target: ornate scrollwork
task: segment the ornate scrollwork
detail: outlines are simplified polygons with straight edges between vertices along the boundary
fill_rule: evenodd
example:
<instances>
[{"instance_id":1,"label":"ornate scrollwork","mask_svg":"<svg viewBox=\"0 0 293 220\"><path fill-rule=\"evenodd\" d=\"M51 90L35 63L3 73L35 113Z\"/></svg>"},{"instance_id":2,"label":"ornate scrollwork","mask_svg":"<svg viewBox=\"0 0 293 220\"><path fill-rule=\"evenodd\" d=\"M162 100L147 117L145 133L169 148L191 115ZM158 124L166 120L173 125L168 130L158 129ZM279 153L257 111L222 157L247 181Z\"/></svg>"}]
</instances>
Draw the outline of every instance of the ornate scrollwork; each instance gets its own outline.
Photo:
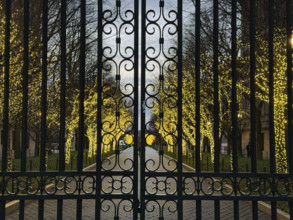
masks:
<instances>
[{"instance_id":1,"label":"ornate scrollwork","mask_svg":"<svg viewBox=\"0 0 293 220\"><path fill-rule=\"evenodd\" d=\"M150 195L175 195L177 192L177 178L173 177L150 177L146 179L145 183L147 187L146 188L146 193Z\"/></svg>"},{"instance_id":2,"label":"ornate scrollwork","mask_svg":"<svg viewBox=\"0 0 293 220\"><path fill-rule=\"evenodd\" d=\"M92 194L95 192L95 186L96 182L95 179L95 175L83 176L79 175L75 176L74 175L58 176L44 176L44 173L40 173L39 175L35 175L35 172L33 176L24 176L20 175L16 176L9 176L9 174L1 180L2 195L16 196L19 195L25 196L34 195L69 195Z\"/></svg>"},{"instance_id":3,"label":"ornate scrollwork","mask_svg":"<svg viewBox=\"0 0 293 220\"><path fill-rule=\"evenodd\" d=\"M154 214L157 218L158 215L160 220L165 218L163 217L168 215L166 213L173 215L174 215L175 219L177 217L175 214L177 211L177 201L173 200L162 201L156 200L149 200L147 201L146 202L146 216L150 218L154 218Z\"/></svg>"},{"instance_id":4,"label":"ornate scrollwork","mask_svg":"<svg viewBox=\"0 0 293 220\"><path fill-rule=\"evenodd\" d=\"M132 109L134 106L134 90L133 79L130 79L130 75L134 76L134 12L131 6L124 4L123 1L118 0L110 3L105 5L105 8L103 12L103 59L102 64L103 68L102 109L102 152L106 152L111 151L115 152L115 156L111 159L107 158L102 161L102 169L106 171L120 170L129 171L133 170L133 158L125 158L120 156L121 148L121 142L124 142L123 146L133 146L134 127L134 123L132 115ZM125 140L128 135L128 142Z\"/></svg>"},{"instance_id":5,"label":"ornate scrollwork","mask_svg":"<svg viewBox=\"0 0 293 220\"><path fill-rule=\"evenodd\" d=\"M110 216L115 219L119 219L119 216L122 216L123 213L127 213L127 217L128 215L130 219L131 217L132 212L133 208L133 201L131 200L122 200L106 199L101 201L101 211L108 214L107 215L108 219L109 217ZM101 213L102 218L103 217L103 213Z\"/></svg>"},{"instance_id":6,"label":"ornate scrollwork","mask_svg":"<svg viewBox=\"0 0 293 220\"><path fill-rule=\"evenodd\" d=\"M257 197L292 196L292 190L293 183L291 178L286 178L282 177L278 178L272 178L268 175L267 177L233 177L231 174L231 177L187 177L183 179L183 190L185 195L204 195L215 196L242 196Z\"/></svg>"},{"instance_id":7,"label":"ornate scrollwork","mask_svg":"<svg viewBox=\"0 0 293 220\"><path fill-rule=\"evenodd\" d=\"M132 193L133 189L133 180L131 177L127 176L111 176L107 175L109 176L103 176L101 182L102 180L102 192L106 194L118 193L121 194L128 194Z\"/></svg>"},{"instance_id":8,"label":"ornate scrollwork","mask_svg":"<svg viewBox=\"0 0 293 220\"><path fill-rule=\"evenodd\" d=\"M244 174L240 173L234 174L232 173L219 176L215 173L210 173L207 175L204 173L199 174L193 173L182 173L182 193L183 197L198 196L214 196L218 198L225 197L236 197L254 198L260 200L275 200L287 198L286 200L293 198L293 176L286 174L272 176L269 174L263 174L259 177L255 175ZM63 172L61 177L54 174L48 174L40 172L29 172L24 174L20 172L9 172L5 173L0 177L1 195L3 197L8 196L11 200L15 196L21 196L25 199L32 195L34 199L40 199L42 195L51 196L66 195L79 196L96 195L96 175L95 171L85 173L77 172ZM151 172L146 177L145 181L146 185L146 196L170 196L170 198L176 196L178 192L178 175L167 175L169 176L158 175ZM128 195L133 193L133 177L126 175L113 175L104 171L102 178L102 195L117 194L121 194Z\"/></svg>"},{"instance_id":9,"label":"ornate scrollwork","mask_svg":"<svg viewBox=\"0 0 293 220\"><path fill-rule=\"evenodd\" d=\"M165 7L165 2L161 0L158 3L158 11L151 8L147 10L145 15L146 19L146 34L153 42L146 41L146 47L145 54L146 60L145 64L146 76L148 78L156 78L157 84L150 81L145 86L145 92L146 96L145 103L145 108L154 113L157 117L152 118L145 123L146 139L151 135L155 137L159 153L159 159L155 161L154 158L146 159L145 164L146 170L150 172L161 171L173 172L177 170L177 161L172 159L167 159L164 157L165 145L169 148L176 149L178 144L177 130L178 130L176 113L178 109L177 104L178 99L177 88L177 80L173 81L165 80L171 76L175 79L177 75L177 47L173 45L175 44L178 32L177 25L177 11L174 9ZM163 120L168 117L175 119L167 123L165 122L171 120ZM173 112L171 116L169 112Z\"/></svg>"}]
</instances>

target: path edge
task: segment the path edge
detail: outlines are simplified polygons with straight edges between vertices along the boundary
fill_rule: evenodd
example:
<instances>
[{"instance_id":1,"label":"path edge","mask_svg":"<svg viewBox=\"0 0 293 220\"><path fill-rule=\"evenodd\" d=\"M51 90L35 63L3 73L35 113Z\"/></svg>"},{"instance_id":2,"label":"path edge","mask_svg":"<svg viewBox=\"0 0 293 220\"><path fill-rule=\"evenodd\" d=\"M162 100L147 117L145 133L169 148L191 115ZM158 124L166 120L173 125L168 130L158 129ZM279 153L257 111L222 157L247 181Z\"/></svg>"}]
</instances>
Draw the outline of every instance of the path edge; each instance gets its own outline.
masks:
<instances>
[{"instance_id":1,"label":"path edge","mask_svg":"<svg viewBox=\"0 0 293 220\"><path fill-rule=\"evenodd\" d=\"M16 210L19 209L19 201L21 200L14 200L5 204L5 212L6 214L4 215L8 215L10 214ZM96 163L94 163L90 165L84 168L83 167L83 171L88 171L94 169L96 165ZM37 200L25 200L25 204L27 204L34 201L39 201ZM115 156L115 152L114 154L108 157L108 159L110 159ZM50 184L46 186L46 188L51 186L51 184Z\"/></svg>"},{"instance_id":2,"label":"path edge","mask_svg":"<svg viewBox=\"0 0 293 220\"><path fill-rule=\"evenodd\" d=\"M271 216L271 205L261 201L258 201L258 209L268 215ZM280 220L288 220L290 219L290 215L282 210L277 208L277 219ZM183 163L182 162L182 166L187 170L195 172L195 169L190 166ZM175 158L173 158L169 156L164 154L164 156L170 160ZM253 203L250 201L244 201L250 204Z\"/></svg>"}]
</instances>

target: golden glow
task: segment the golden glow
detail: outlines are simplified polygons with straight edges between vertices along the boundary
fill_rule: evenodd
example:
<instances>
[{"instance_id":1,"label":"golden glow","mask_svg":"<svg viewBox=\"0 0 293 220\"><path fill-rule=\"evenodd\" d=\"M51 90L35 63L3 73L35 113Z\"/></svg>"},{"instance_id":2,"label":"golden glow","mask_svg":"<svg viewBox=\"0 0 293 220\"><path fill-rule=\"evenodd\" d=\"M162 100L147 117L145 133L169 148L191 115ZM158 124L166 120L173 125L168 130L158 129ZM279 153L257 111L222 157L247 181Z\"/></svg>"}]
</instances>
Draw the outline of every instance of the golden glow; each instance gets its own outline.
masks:
<instances>
[{"instance_id":1,"label":"golden glow","mask_svg":"<svg viewBox=\"0 0 293 220\"><path fill-rule=\"evenodd\" d=\"M286 31L282 30L276 28L274 39L274 115L273 119L275 124L276 168L277 172L287 172L287 163L286 140L285 136L286 126L287 97L286 92L286 70L287 66L286 53ZM203 145L204 138L207 139L211 150L211 160L214 161L213 110L213 83L213 68L213 58L212 54L203 54L201 56L201 60L204 65L201 66L201 74L202 80L200 88L200 129L201 135L200 144ZM225 103L219 100L220 107L219 116L219 137L225 129L226 134L231 134L232 123L231 110L231 105L232 101L230 92L232 87L231 70L231 61L230 56L224 57L219 56L219 98L226 100L225 108L221 108ZM182 112L183 116L182 121L182 126L184 139L195 146L195 95L194 93L195 89L194 82L195 70L191 68L184 71L183 74L182 85L183 89ZM165 103L172 91L160 92L160 103L154 106L153 113L158 116L160 112L164 112L163 118L158 118L156 122L156 126L164 139L168 146L168 151L173 151L177 145L177 132L173 125L177 123L177 107L172 108ZM259 47L256 51L256 74L255 78L256 84L256 99L265 104L269 103L269 72L268 67L269 61L268 42L258 34L256 38ZM237 61L238 65L237 74L243 76L238 78L236 88L238 111L237 116L239 121L249 117L249 108L246 103L250 94L249 81L249 66L250 62L249 57L238 56ZM176 84L177 80L177 75L171 72L166 79L165 86L167 87ZM163 91L162 84L157 83L157 87L158 91ZM239 43L239 47L249 47L243 43ZM183 154L188 153L183 148ZM293 35L291 41L293 46ZM176 93L172 96L176 97Z\"/></svg>"}]
</instances>

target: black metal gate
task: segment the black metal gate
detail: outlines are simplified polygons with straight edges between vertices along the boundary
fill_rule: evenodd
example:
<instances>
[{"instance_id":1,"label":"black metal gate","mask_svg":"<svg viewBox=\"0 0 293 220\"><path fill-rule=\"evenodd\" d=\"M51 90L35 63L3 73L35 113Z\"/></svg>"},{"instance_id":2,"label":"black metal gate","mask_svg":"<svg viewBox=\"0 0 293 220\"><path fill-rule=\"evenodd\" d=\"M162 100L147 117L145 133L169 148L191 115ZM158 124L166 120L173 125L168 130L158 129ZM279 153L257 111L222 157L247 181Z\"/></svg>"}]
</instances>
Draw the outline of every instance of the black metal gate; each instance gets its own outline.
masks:
<instances>
[{"instance_id":1,"label":"black metal gate","mask_svg":"<svg viewBox=\"0 0 293 220\"><path fill-rule=\"evenodd\" d=\"M56 213L52 218L62 219L68 209L63 207L67 200L74 201L73 214L78 219L86 218L85 203L91 200L92 219L120 218L161 219L206 218L205 212L212 212L214 219L220 219L224 202L230 201L232 217L237 220L242 217L239 207L243 202L252 209L252 219L258 219L259 201L269 202L271 219L277 219L277 205L282 201L293 217L292 180L293 164L292 105L292 0L268 1L216 0L212 1L194 0L154 1L136 0L93 1L89 0L39 0L3 0L0 5L1 100L1 117L2 127L1 140L2 162L0 181L1 194L0 199L1 210L0 219L9 216L5 208L11 201L19 200L19 219L25 219L27 200L38 203L37 215L40 220L46 217L47 201L56 201ZM258 152L261 128L267 122L267 135L262 151ZM35 170L28 155L33 141L38 163ZM58 154L56 168L52 169L51 150L58 141ZM225 151L222 136L227 137L228 156L220 155ZM76 162L70 148L77 146ZM266 114L266 122L262 122L259 115ZM268 157L266 163L261 159L265 153ZM209 153L201 153L207 148L211 148ZM247 157L242 157L242 151L247 151ZM95 164L84 170L85 164ZM268 170L263 169L262 164L266 164ZM19 143L19 160L17 155Z\"/></svg>"}]
</instances>

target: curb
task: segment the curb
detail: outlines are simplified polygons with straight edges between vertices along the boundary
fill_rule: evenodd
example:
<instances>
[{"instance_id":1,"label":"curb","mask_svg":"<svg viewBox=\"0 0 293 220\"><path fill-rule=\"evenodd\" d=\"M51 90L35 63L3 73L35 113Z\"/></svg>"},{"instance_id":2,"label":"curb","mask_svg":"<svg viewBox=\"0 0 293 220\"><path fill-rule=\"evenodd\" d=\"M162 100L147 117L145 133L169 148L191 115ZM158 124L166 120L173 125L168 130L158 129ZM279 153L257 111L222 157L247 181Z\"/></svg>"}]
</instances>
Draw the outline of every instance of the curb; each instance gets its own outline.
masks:
<instances>
[{"instance_id":1,"label":"curb","mask_svg":"<svg viewBox=\"0 0 293 220\"><path fill-rule=\"evenodd\" d=\"M258 210L259 210L270 216L271 216L271 205L261 201L258 201ZM288 220L290 219L290 215L287 213L277 208L277 219L280 220ZM182 164L182 165L186 170L191 171L195 171L195 169L190 166L183 163ZM167 155L163 155L169 159L174 159ZM249 201L245 201L245 202L250 204L253 202Z\"/></svg>"},{"instance_id":2,"label":"curb","mask_svg":"<svg viewBox=\"0 0 293 220\"><path fill-rule=\"evenodd\" d=\"M268 215L271 216L271 205L261 201L258 201L258 209ZM290 219L290 215L287 213L277 208L277 219L280 220L288 220ZM249 201L245 201L250 204L253 202Z\"/></svg>"},{"instance_id":3,"label":"curb","mask_svg":"<svg viewBox=\"0 0 293 220\"><path fill-rule=\"evenodd\" d=\"M19 200L15 200L13 201L12 201L8 203L5 204L5 209L6 215L10 214L11 213L17 209L19 208Z\"/></svg>"},{"instance_id":4,"label":"curb","mask_svg":"<svg viewBox=\"0 0 293 220\"><path fill-rule=\"evenodd\" d=\"M6 215L8 215L12 213L14 211L18 209L19 209L19 201L21 200L13 200L13 201L6 203L5 206ZM84 168L83 167L83 171L87 171L92 170L96 167L96 163L95 163L93 164L92 164ZM30 202L34 202L33 201L33 200L29 200L25 200L25 204L29 204ZM115 152L114 154L108 157L108 159L113 159L111 158L115 157ZM50 184L46 186L46 188L51 186L51 184ZM34 201L36 201L38 200L34 200ZM122 150L121 152L123 152Z\"/></svg>"}]
</instances>

